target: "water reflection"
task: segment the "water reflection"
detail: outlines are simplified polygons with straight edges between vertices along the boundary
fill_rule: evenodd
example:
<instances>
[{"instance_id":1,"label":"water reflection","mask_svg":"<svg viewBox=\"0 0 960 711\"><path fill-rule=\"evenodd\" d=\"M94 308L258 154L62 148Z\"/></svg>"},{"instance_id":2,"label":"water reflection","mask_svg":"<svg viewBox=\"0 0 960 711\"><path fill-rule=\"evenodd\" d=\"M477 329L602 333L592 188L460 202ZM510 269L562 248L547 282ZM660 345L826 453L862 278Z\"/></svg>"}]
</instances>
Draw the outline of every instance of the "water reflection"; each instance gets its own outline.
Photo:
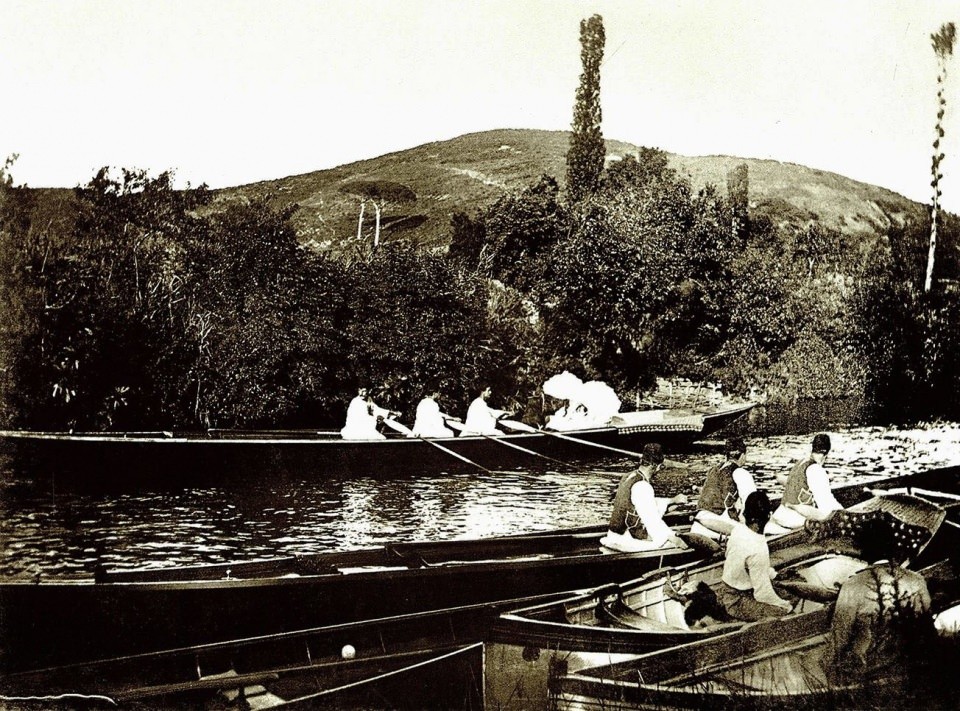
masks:
<instances>
[{"instance_id":1,"label":"water reflection","mask_svg":"<svg viewBox=\"0 0 960 711\"><path fill-rule=\"evenodd\" d=\"M67 491L47 481L20 480L6 470L0 491L0 573L10 576L89 574L100 564L109 568L195 564L308 553L368 546L391 540L471 538L598 523L606 519L617 476L631 467L631 460L607 460L585 472L535 471L463 473L404 478L319 476L247 477L223 485L120 492ZM960 426L940 425L910 430L863 428L835 432L827 466L837 484L960 464ZM748 438L750 465L760 485L780 494L773 476L809 452L810 436ZM682 466L665 472L660 482L665 494L696 491L707 467L719 459L718 448L708 446L672 457Z\"/></svg>"}]
</instances>

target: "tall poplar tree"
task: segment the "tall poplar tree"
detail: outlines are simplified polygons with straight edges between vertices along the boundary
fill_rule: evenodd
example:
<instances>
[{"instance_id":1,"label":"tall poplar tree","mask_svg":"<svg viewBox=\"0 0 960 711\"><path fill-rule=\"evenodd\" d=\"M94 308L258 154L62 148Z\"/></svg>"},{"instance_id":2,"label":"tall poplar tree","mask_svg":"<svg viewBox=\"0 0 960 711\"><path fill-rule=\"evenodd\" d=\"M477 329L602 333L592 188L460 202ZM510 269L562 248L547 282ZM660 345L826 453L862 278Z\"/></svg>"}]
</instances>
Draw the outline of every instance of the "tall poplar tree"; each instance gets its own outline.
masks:
<instances>
[{"instance_id":1,"label":"tall poplar tree","mask_svg":"<svg viewBox=\"0 0 960 711\"><path fill-rule=\"evenodd\" d=\"M931 227L927 266L924 289L926 293L931 290L938 229L939 205L941 194L939 183L942 178L941 165L944 155L940 149L941 140L944 136L943 121L946 105L946 100L944 95L948 58L952 56L955 39L955 26L953 22L943 24L938 33L931 35L932 45L938 61L938 107L935 138L933 144L933 155L931 167L932 175L933 201L931 209Z\"/></svg>"},{"instance_id":2,"label":"tall poplar tree","mask_svg":"<svg viewBox=\"0 0 960 711\"><path fill-rule=\"evenodd\" d=\"M595 15L582 21L580 25L581 57L583 69L576 95L570 145L567 155L567 193L570 204L574 204L593 194L599 186L605 158L605 147L601 129L600 82L600 66L602 62L605 42L605 33L601 16Z\"/></svg>"}]
</instances>

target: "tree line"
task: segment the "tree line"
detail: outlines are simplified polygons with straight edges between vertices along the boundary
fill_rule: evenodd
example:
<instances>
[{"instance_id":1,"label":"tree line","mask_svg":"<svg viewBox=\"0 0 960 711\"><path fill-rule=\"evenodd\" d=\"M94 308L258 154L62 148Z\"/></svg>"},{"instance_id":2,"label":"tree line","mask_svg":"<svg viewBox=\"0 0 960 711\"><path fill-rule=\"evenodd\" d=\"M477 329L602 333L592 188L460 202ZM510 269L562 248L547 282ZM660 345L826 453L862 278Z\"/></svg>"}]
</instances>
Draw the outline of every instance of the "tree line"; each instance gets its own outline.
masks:
<instances>
[{"instance_id":1,"label":"tree line","mask_svg":"<svg viewBox=\"0 0 960 711\"><path fill-rule=\"evenodd\" d=\"M9 160L0 177L0 425L36 429L137 430L216 427L337 427L358 385L369 386L380 403L409 417L421 396L439 390L444 408L456 414L487 384L499 406L536 408L541 382L563 369L613 385L626 403L650 390L658 376L720 382L726 391L788 403L811 398L853 397L865 422L960 417L960 311L957 218L933 211L926 221L895 225L883 235L855 240L816 221L777 224L750 211L748 166L732 169L724 185L695 190L654 147L616 161L607 159L600 127L599 86L604 35L598 15L580 23L583 70L577 92L565 180L548 175L475 213L453 212L448 251L378 240L365 252L335 257L301 246L291 220L295 207L279 209L266 197L222 205L206 187L173 189L173 175L103 169L52 212L37 191L14 186ZM926 288L925 254L934 219L939 220L934 288ZM348 188L374 203L378 220L384 192L376 181Z\"/></svg>"}]
</instances>

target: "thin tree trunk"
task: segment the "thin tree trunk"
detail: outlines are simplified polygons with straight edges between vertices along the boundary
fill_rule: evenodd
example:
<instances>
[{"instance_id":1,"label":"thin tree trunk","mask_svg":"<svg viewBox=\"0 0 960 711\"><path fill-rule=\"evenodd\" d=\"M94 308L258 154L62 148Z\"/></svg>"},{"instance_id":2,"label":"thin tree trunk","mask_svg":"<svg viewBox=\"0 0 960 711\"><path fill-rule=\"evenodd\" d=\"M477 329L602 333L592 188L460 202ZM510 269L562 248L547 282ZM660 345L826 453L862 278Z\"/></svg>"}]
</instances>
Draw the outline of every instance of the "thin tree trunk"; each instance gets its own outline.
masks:
<instances>
[{"instance_id":1,"label":"thin tree trunk","mask_svg":"<svg viewBox=\"0 0 960 711\"><path fill-rule=\"evenodd\" d=\"M359 241L362 237L362 228L364 215L365 201L362 200L360 206L359 218L358 223L357 240Z\"/></svg>"}]
</instances>

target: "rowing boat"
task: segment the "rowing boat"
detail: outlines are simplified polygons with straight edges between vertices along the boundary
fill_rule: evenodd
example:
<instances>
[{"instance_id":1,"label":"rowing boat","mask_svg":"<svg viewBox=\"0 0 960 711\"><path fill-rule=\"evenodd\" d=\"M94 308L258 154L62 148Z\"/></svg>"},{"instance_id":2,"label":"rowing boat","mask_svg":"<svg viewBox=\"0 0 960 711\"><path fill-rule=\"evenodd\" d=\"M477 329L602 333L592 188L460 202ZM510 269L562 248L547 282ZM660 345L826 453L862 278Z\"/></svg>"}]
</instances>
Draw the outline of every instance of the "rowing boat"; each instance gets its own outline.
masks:
<instances>
[{"instance_id":1,"label":"rowing boat","mask_svg":"<svg viewBox=\"0 0 960 711\"><path fill-rule=\"evenodd\" d=\"M201 433L157 432L89 433L0 431L0 450L8 454L13 465L27 473L53 473L105 483L159 478L162 482L179 477L194 482L198 476L277 472L317 475L421 473L481 468L495 470L513 466L529 466L539 456L587 460L610 454L609 448L633 451L654 440L670 450L690 444L720 430L751 411L752 403L710 411L666 410L620 413L606 426L560 433L532 428L492 437L479 435L444 438L405 437L392 432L383 440L348 441L333 432L258 430L212 430Z\"/></svg>"},{"instance_id":2,"label":"rowing boat","mask_svg":"<svg viewBox=\"0 0 960 711\"><path fill-rule=\"evenodd\" d=\"M829 678L827 651L832 609L824 608L810 614L758 622L721 635L662 650L563 673L551 680L551 707L562 709L597 709L614 710L663 708L678 709L747 709L896 708L954 708L960 691L956 675L942 674L952 668L959 652L955 643L946 644L931 637L922 638L924 654L914 656L911 661L929 662L934 656L942 673L924 678L900 664L882 674L840 681ZM954 562L946 561L919 571L926 577L933 599L933 610L943 615L953 613L960 598L958 571ZM950 657L936 656L944 650Z\"/></svg>"},{"instance_id":3,"label":"rowing boat","mask_svg":"<svg viewBox=\"0 0 960 711\"><path fill-rule=\"evenodd\" d=\"M0 672L17 670L225 640L588 587L615 580L626 580L670 562L684 562L698 557L696 550L671 548L635 553L604 553L599 543L607 528L595 527L475 540L390 544L368 549L225 564L131 570L101 571L96 577L0 581Z\"/></svg>"},{"instance_id":4,"label":"rowing boat","mask_svg":"<svg viewBox=\"0 0 960 711\"><path fill-rule=\"evenodd\" d=\"M619 658L704 639L742 628L746 623L726 619L716 600L715 591L721 582L723 562L714 560L658 570L630 582L599 587L559 601L552 601L505 613L491 631L486 650L486 695L502 708L511 709L512 690L523 684L526 699L539 698L546 704L548 683L560 663L569 672ZM943 536L954 550L957 544L956 529L950 527L938 534L947 512L935 503L909 495L894 493L865 500L835 519L770 541L771 563L778 572L776 583L800 599L791 616L810 616L832 603L843 580L867 566L857 555L852 528L869 518L882 518L896 532L911 560L920 561L933 538Z\"/></svg>"},{"instance_id":5,"label":"rowing boat","mask_svg":"<svg viewBox=\"0 0 960 711\"><path fill-rule=\"evenodd\" d=\"M30 699L44 708L60 704L73 709L83 702L157 708L201 708L292 706L318 708L451 708L478 709L482 704L482 641L500 613L511 608L561 598L559 593L535 598L523 598L343 624L54 667L0 676L0 701L20 706Z\"/></svg>"}]
</instances>

